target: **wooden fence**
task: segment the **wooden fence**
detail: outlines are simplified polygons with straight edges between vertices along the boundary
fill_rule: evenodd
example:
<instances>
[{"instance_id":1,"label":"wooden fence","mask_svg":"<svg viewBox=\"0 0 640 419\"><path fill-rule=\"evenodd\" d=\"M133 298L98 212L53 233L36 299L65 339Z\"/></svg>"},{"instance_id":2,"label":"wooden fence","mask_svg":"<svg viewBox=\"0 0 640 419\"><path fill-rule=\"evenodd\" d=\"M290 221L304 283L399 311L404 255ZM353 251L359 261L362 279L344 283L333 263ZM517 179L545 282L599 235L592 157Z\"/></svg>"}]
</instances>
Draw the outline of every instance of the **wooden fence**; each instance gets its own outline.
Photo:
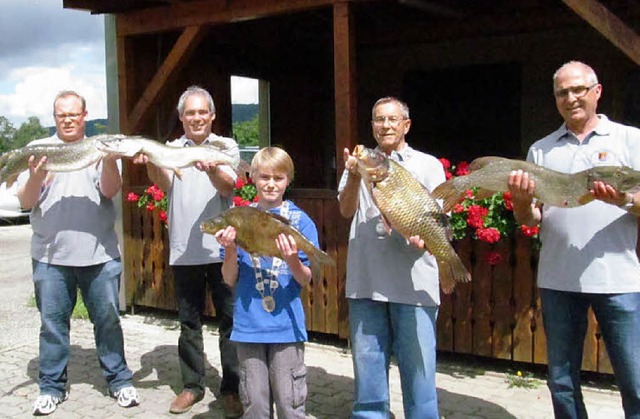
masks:
<instances>
[{"instance_id":1,"label":"wooden fence","mask_svg":"<svg viewBox=\"0 0 640 419\"><path fill-rule=\"evenodd\" d=\"M458 285L451 295L441 295L442 303L439 311L437 333L439 351L474 355L537 364L546 364L546 342L543 329L539 299L535 285L535 271L537 263L537 251L532 249L532 240L517 232L513 237L492 245L468 239L453 243L457 252L472 274L472 282ZM348 307L344 296L347 246L350 221L340 217L335 190L294 190L287 196L310 215L318 229L321 246L337 263L335 268L326 268L321 280L314 279L302 293L309 331L336 335L341 338L348 338ZM137 306L176 310L172 276L168 264L168 250L166 229L156 214L127 203L124 213L125 235L126 293L128 305L133 309ZM593 313L590 313L583 363L583 370L608 373L612 371ZM486 262L488 252L498 252L503 257L499 263L491 265ZM216 315L211 301L207 298L207 315Z\"/></svg>"}]
</instances>

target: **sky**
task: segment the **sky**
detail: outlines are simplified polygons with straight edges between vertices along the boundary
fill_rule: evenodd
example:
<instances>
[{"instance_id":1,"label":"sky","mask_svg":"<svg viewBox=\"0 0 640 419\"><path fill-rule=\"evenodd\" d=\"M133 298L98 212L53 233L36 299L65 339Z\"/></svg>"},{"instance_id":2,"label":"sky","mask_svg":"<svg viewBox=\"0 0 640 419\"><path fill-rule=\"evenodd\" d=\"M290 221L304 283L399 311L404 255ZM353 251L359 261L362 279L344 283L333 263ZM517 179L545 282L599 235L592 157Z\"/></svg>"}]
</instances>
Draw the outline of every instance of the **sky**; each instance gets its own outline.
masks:
<instances>
[{"instance_id":1,"label":"sky","mask_svg":"<svg viewBox=\"0 0 640 419\"><path fill-rule=\"evenodd\" d=\"M55 96L60 90L75 90L84 96L87 102L88 119L107 118L104 28L104 15L93 15L88 12L62 8L62 0L2 0L0 4L0 116L4 116L17 128L31 116L37 116L43 126L53 126L52 103ZM232 77L232 103L257 103L257 81Z\"/></svg>"}]
</instances>

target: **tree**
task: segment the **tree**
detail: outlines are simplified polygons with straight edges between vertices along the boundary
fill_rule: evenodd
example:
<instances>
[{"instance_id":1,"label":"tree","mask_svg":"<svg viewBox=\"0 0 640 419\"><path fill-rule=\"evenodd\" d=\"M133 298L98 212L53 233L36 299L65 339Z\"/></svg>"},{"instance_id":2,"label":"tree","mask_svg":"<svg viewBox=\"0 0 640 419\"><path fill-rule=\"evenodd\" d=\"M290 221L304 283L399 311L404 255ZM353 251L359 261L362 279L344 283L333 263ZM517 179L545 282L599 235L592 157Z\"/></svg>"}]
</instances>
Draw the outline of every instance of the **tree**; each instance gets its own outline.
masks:
<instances>
[{"instance_id":1,"label":"tree","mask_svg":"<svg viewBox=\"0 0 640 419\"><path fill-rule=\"evenodd\" d=\"M259 145L259 136L258 115L255 115L252 119L242 122L233 123L232 129L233 135L240 148L250 146L255 146Z\"/></svg>"},{"instance_id":2,"label":"tree","mask_svg":"<svg viewBox=\"0 0 640 419\"><path fill-rule=\"evenodd\" d=\"M49 134L48 130L41 125L38 117L30 116L26 122L22 123L20 127L15 133L13 143L11 148L19 148L24 146L34 139L42 138L48 136Z\"/></svg>"},{"instance_id":3,"label":"tree","mask_svg":"<svg viewBox=\"0 0 640 419\"><path fill-rule=\"evenodd\" d=\"M11 149L16 130L11 122L4 116L0 116L0 154Z\"/></svg>"}]
</instances>

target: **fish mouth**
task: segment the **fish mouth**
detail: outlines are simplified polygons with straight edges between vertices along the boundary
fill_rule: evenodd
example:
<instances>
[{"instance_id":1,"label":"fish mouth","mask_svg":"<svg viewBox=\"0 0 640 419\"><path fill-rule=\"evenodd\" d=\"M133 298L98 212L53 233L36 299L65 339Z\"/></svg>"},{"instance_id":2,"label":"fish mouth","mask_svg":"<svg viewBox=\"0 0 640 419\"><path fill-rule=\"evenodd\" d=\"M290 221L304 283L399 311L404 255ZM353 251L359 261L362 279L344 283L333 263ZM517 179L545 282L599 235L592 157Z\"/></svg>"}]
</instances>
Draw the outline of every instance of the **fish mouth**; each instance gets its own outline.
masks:
<instances>
[{"instance_id":1,"label":"fish mouth","mask_svg":"<svg viewBox=\"0 0 640 419\"><path fill-rule=\"evenodd\" d=\"M374 182L378 182L383 180L386 178L388 170L385 164L385 158L376 151L368 149L362 145L355 145L352 155L357 159L358 170L361 174L363 176Z\"/></svg>"}]
</instances>

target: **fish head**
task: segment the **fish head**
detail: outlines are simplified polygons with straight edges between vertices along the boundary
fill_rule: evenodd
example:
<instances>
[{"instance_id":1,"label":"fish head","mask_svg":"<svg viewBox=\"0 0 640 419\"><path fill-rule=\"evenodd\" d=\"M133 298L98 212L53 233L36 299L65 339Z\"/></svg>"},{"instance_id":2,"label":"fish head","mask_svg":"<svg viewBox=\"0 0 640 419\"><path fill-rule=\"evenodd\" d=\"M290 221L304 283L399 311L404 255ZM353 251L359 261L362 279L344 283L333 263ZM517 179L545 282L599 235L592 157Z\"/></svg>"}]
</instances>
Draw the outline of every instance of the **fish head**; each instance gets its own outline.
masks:
<instances>
[{"instance_id":1,"label":"fish head","mask_svg":"<svg viewBox=\"0 0 640 419\"><path fill-rule=\"evenodd\" d=\"M379 182L383 180L388 176L390 165L388 158L385 154L377 150L367 148L361 145L356 145L352 154L357 160L357 169L361 176L365 179L372 182Z\"/></svg>"},{"instance_id":2,"label":"fish head","mask_svg":"<svg viewBox=\"0 0 640 419\"><path fill-rule=\"evenodd\" d=\"M229 224L225 218L223 213L213 217L205 221L200 224L200 228L201 232L213 235L219 231L226 228Z\"/></svg>"},{"instance_id":3,"label":"fish head","mask_svg":"<svg viewBox=\"0 0 640 419\"><path fill-rule=\"evenodd\" d=\"M141 151L143 145L134 137L130 137L122 135L114 135L110 136L108 135L95 140L95 147L99 150L105 153L128 157L132 157Z\"/></svg>"},{"instance_id":4,"label":"fish head","mask_svg":"<svg viewBox=\"0 0 640 419\"><path fill-rule=\"evenodd\" d=\"M599 166L591 168L589 176L589 185L596 181L601 181L612 186L619 191L624 192L636 191L640 189L640 171L624 166Z\"/></svg>"}]
</instances>

